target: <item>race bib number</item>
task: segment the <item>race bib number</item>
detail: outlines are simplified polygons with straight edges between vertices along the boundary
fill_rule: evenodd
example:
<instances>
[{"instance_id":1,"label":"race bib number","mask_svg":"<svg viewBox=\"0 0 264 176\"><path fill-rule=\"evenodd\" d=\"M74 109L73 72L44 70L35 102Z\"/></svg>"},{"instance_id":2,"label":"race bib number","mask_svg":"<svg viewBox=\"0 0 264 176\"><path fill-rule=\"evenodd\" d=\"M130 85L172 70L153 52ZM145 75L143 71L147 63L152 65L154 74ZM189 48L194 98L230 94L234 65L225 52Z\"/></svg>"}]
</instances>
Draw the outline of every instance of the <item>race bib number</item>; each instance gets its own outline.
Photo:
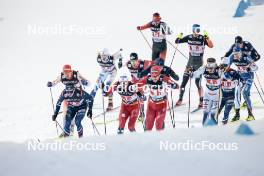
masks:
<instances>
[{"instance_id":1,"label":"race bib number","mask_svg":"<svg viewBox=\"0 0 264 176\"><path fill-rule=\"evenodd\" d=\"M243 66L237 66L239 72L247 72L247 67Z\"/></svg>"},{"instance_id":2,"label":"race bib number","mask_svg":"<svg viewBox=\"0 0 264 176\"><path fill-rule=\"evenodd\" d=\"M232 80L228 81L222 81L222 86L221 84L222 88L222 89L226 90L230 90L236 87L235 81L230 81Z\"/></svg>"},{"instance_id":3,"label":"race bib number","mask_svg":"<svg viewBox=\"0 0 264 176\"><path fill-rule=\"evenodd\" d=\"M154 42L163 42L161 41L166 38L165 37L160 31L155 31L157 32L152 32L152 36L154 37L152 37Z\"/></svg>"},{"instance_id":4,"label":"race bib number","mask_svg":"<svg viewBox=\"0 0 264 176\"><path fill-rule=\"evenodd\" d=\"M204 46L194 45L189 45L190 49L190 54L193 56L201 56L199 55L203 54L204 50Z\"/></svg>"}]
</instances>

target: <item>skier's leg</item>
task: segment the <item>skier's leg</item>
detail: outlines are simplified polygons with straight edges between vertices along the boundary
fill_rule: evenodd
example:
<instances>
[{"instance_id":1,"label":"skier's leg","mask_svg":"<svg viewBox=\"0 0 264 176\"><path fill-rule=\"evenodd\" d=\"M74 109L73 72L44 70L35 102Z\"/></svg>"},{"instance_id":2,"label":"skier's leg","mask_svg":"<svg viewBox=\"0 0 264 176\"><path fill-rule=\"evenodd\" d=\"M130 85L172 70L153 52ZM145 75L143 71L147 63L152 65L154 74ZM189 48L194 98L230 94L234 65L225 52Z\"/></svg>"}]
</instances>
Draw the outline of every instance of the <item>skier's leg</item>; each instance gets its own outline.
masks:
<instances>
[{"instance_id":1,"label":"skier's leg","mask_svg":"<svg viewBox=\"0 0 264 176\"><path fill-rule=\"evenodd\" d=\"M91 91L90 95L94 98L95 97L97 92L100 87L101 89L101 84L103 83L106 78L107 74L105 72L101 71L95 85L93 90Z\"/></svg>"},{"instance_id":2,"label":"skier's leg","mask_svg":"<svg viewBox=\"0 0 264 176\"><path fill-rule=\"evenodd\" d=\"M130 132L134 132L135 130L135 125L138 115L139 115L140 105L138 102L137 104L133 105L130 107L129 106L130 115L128 123L128 128Z\"/></svg>"},{"instance_id":3,"label":"skier's leg","mask_svg":"<svg viewBox=\"0 0 264 176\"><path fill-rule=\"evenodd\" d=\"M158 57L159 59L160 51L158 47L157 44L154 44L153 42L152 49L152 61L156 60Z\"/></svg>"},{"instance_id":4,"label":"skier's leg","mask_svg":"<svg viewBox=\"0 0 264 176\"><path fill-rule=\"evenodd\" d=\"M217 124L216 117L217 110L219 101L219 94L218 96L219 90L212 91L214 92L214 95L211 96L211 103L212 101L210 112L211 118L214 123Z\"/></svg>"},{"instance_id":5,"label":"skier's leg","mask_svg":"<svg viewBox=\"0 0 264 176\"><path fill-rule=\"evenodd\" d=\"M165 51L164 49L161 53L160 51L159 58L161 59L165 62L167 50L166 48Z\"/></svg>"},{"instance_id":6,"label":"skier's leg","mask_svg":"<svg viewBox=\"0 0 264 176\"><path fill-rule=\"evenodd\" d=\"M183 99L184 91L185 93L185 88L189 80L189 76L190 76L186 71L183 75L182 84L181 82L180 90L179 99L177 103L176 102L176 106L178 103L180 105Z\"/></svg>"},{"instance_id":7,"label":"skier's leg","mask_svg":"<svg viewBox=\"0 0 264 176\"><path fill-rule=\"evenodd\" d=\"M80 108L76 114L75 119L75 123L77 127L77 130L79 138L83 136L83 127L81 123L85 115L85 114L87 107L80 107Z\"/></svg>"},{"instance_id":8,"label":"skier's leg","mask_svg":"<svg viewBox=\"0 0 264 176\"><path fill-rule=\"evenodd\" d=\"M147 130L152 130L152 129L154 125L155 115L155 111L152 107L154 103L149 100L148 102L147 109L145 124L146 131Z\"/></svg>"},{"instance_id":9,"label":"skier's leg","mask_svg":"<svg viewBox=\"0 0 264 176\"><path fill-rule=\"evenodd\" d=\"M243 98L245 99L247 105L248 115L247 119L245 120L249 121L254 120L254 117L252 111L252 105L250 97L250 92L253 81L252 79L248 79L246 82L246 83L242 91Z\"/></svg>"},{"instance_id":10,"label":"skier's leg","mask_svg":"<svg viewBox=\"0 0 264 176\"><path fill-rule=\"evenodd\" d=\"M201 85L202 78L200 75L200 77L195 79L195 83L198 90L199 99L199 103L198 107L201 108L202 108L203 98L203 89Z\"/></svg>"},{"instance_id":11,"label":"skier's leg","mask_svg":"<svg viewBox=\"0 0 264 176\"><path fill-rule=\"evenodd\" d=\"M210 97L208 93L208 92L207 88L204 93L203 106L203 119L202 124L204 125L207 119L210 112L210 105L211 107L210 101Z\"/></svg>"},{"instance_id":12,"label":"skier's leg","mask_svg":"<svg viewBox=\"0 0 264 176\"><path fill-rule=\"evenodd\" d=\"M240 81L239 84L236 86L235 91L235 96L234 101L236 114L235 115L232 119L232 123L234 121L236 121L240 119L240 104L241 98L240 100L241 96L240 98L241 92L241 88L243 85Z\"/></svg>"},{"instance_id":13,"label":"skier's leg","mask_svg":"<svg viewBox=\"0 0 264 176\"><path fill-rule=\"evenodd\" d=\"M122 103L120 108L119 117L119 126L117 132L117 134L123 134L124 132L125 125L129 115L127 111L127 107Z\"/></svg>"},{"instance_id":14,"label":"skier's leg","mask_svg":"<svg viewBox=\"0 0 264 176\"><path fill-rule=\"evenodd\" d=\"M105 84L107 89L110 88L110 87L112 84L116 76L117 72L118 71L114 70L112 72L108 74L106 81L105 79ZM108 104L107 111L112 110L113 108L113 93L109 95L108 98ZM106 89L103 91L107 91Z\"/></svg>"},{"instance_id":15,"label":"skier's leg","mask_svg":"<svg viewBox=\"0 0 264 176\"><path fill-rule=\"evenodd\" d=\"M164 128L164 121L166 116L167 102L166 100L166 102L158 105L159 107L156 111L156 120L155 122L156 130L163 130Z\"/></svg>"},{"instance_id":16,"label":"skier's leg","mask_svg":"<svg viewBox=\"0 0 264 176\"><path fill-rule=\"evenodd\" d=\"M225 103L224 117L222 121L223 124L227 124L227 123L229 119L229 114L234 104L234 97L230 97L232 98L227 99Z\"/></svg>"},{"instance_id":17,"label":"skier's leg","mask_svg":"<svg viewBox=\"0 0 264 176\"><path fill-rule=\"evenodd\" d=\"M64 127L64 137L66 137L70 135L70 128L71 122L74 117L76 113L76 110L74 108L68 107L65 119L66 119Z\"/></svg>"}]
</instances>

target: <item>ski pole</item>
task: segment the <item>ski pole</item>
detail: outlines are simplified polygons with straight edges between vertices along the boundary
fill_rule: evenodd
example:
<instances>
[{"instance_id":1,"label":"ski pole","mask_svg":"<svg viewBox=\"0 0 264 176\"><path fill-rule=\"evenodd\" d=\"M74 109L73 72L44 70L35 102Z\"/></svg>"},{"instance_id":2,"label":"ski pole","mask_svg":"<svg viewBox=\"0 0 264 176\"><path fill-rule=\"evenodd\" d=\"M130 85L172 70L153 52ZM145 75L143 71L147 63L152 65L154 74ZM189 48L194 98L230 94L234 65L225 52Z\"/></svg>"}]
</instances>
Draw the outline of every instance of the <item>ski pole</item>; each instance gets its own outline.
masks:
<instances>
[{"instance_id":1,"label":"ski pole","mask_svg":"<svg viewBox=\"0 0 264 176\"><path fill-rule=\"evenodd\" d=\"M175 120L174 107L174 103L172 93L172 89L170 90L171 96L171 102L172 106L171 104L172 112L172 116L173 128L175 128ZM172 65L174 60L178 45L177 43L176 48L174 52L172 60L170 64L170 69Z\"/></svg>"},{"instance_id":2,"label":"ski pole","mask_svg":"<svg viewBox=\"0 0 264 176\"><path fill-rule=\"evenodd\" d=\"M91 120L93 127L93 129L96 130L96 131L99 137L100 135L100 134L97 128L92 119Z\"/></svg>"},{"instance_id":3,"label":"ski pole","mask_svg":"<svg viewBox=\"0 0 264 176\"><path fill-rule=\"evenodd\" d=\"M102 95L103 111L104 121L104 127L105 135L107 135L106 127L106 123L105 112L104 100L104 96Z\"/></svg>"},{"instance_id":4,"label":"ski pole","mask_svg":"<svg viewBox=\"0 0 264 176\"><path fill-rule=\"evenodd\" d=\"M254 83L255 87L261 99L263 104L264 104L264 102L263 97L262 97L258 88L255 82Z\"/></svg>"},{"instance_id":5,"label":"ski pole","mask_svg":"<svg viewBox=\"0 0 264 176\"><path fill-rule=\"evenodd\" d=\"M64 132L64 130L57 120L55 120L56 125L58 125L63 132ZM56 127L57 127L58 126L56 126Z\"/></svg>"},{"instance_id":6,"label":"ski pole","mask_svg":"<svg viewBox=\"0 0 264 176\"><path fill-rule=\"evenodd\" d=\"M139 30L142 36L152 51L152 48L150 44L144 34L141 30Z\"/></svg>"},{"instance_id":7,"label":"ski pole","mask_svg":"<svg viewBox=\"0 0 264 176\"><path fill-rule=\"evenodd\" d=\"M55 111L54 104L52 90L50 86L50 94L52 103L53 113ZM57 133L57 135L59 135L58 131L58 127L56 122L55 124Z\"/></svg>"},{"instance_id":8,"label":"ski pole","mask_svg":"<svg viewBox=\"0 0 264 176\"><path fill-rule=\"evenodd\" d=\"M190 109L191 97L190 92L191 94L191 74L189 80L190 78L189 82L190 81L189 91L188 95L189 93L189 97L188 108L188 127L189 129L190 119Z\"/></svg>"},{"instance_id":9,"label":"ski pole","mask_svg":"<svg viewBox=\"0 0 264 176\"><path fill-rule=\"evenodd\" d=\"M169 107L169 111L171 119L172 127L174 128L175 127L172 116L171 107L169 103L169 101L167 101L168 107Z\"/></svg>"},{"instance_id":10,"label":"ski pole","mask_svg":"<svg viewBox=\"0 0 264 176\"><path fill-rule=\"evenodd\" d=\"M259 78L257 72L255 73L259 84L263 95L264 95L264 92Z\"/></svg>"},{"instance_id":11,"label":"ski pole","mask_svg":"<svg viewBox=\"0 0 264 176\"><path fill-rule=\"evenodd\" d=\"M179 52L182 56L188 60L190 59L176 47L169 41L167 41L173 48Z\"/></svg>"}]
</instances>

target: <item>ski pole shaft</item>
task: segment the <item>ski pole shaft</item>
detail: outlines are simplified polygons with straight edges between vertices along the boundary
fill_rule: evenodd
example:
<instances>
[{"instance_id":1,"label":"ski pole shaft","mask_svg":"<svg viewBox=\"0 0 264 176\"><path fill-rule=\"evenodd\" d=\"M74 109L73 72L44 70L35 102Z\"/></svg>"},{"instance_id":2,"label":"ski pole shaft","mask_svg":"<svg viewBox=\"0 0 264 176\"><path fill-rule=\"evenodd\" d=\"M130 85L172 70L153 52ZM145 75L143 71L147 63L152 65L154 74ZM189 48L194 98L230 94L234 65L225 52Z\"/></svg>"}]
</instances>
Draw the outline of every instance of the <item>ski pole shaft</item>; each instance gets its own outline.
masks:
<instances>
[{"instance_id":1,"label":"ski pole shaft","mask_svg":"<svg viewBox=\"0 0 264 176\"><path fill-rule=\"evenodd\" d=\"M64 133L64 130L57 120L55 120L55 122L60 128Z\"/></svg>"},{"instance_id":2,"label":"ski pole shaft","mask_svg":"<svg viewBox=\"0 0 264 176\"><path fill-rule=\"evenodd\" d=\"M255 82L254 83L255 87L261 99L263 104L264 104L264 101L262 95L261 95L259 90Z\"/></svg>"},{"instance_id":3,"label":"ski pole shaft","mask_svg":"<svg viewBox=\"0 0 264 176\"><path fill-rule=\"evenodd\" d=\"M104 123L104 127L105 135L107 135L106 126L106 122L105 113L104 100L104 96L102 95L103 111Z\"/></svg>"},{"instance_id":4,"label":"ski pole shaft","mask_svg":"<svg viewBox=\"0 0 264 176\"><path fill-rule=\"evenodd\" d=\"M141 30L139 30L142 36L152 51L152 48L150 44L144 34Z\"/></svg>"},{"instance_id":5,"label":"ski pole shaft","mask_svg":"<svg viewBox=\"0 0 264 176\"><path fill-rule=\"evenodd\" d=\"M50 87L50 93L52 104L53 113L55 110L53 97L52 90ZM58 131L58 127L57 123L55 123L57 135L59 135Z\"/></svg>"},{"instance_id":6,"label":"ski pole shaft","mask_svg":"<svg viewBox=\"0 0 264 176\"><path fill-rule=\"evenodd\" d=\"M259 78L257 72L255 73L257 78L257 79L260 86L260 88L262 92L263 96L264 94L264 92Z\"/></svg>"},{"instance_id":7,"label":"ski pole shaft","mask_svg":"<svg viewBox=\"0 0 264 176\"><path fill-rule=\"evenodd\" d=\"M176 47L169 41L167 41L173 48L179 52L182 56L188 60L190 59Z\"/></svg>"},{"instance_id":8,"label":"ski pole shaft","mask_svg":"<svg viewBox=\"0 0 264 176\"><path fill-rule=\"evenodd\" d=\"M172 60L170 64L170 67L171 69L175 56L178 46L178 43L175 48L175 49Z\"/></svg>"},{"instance_id":9,"label":"ski pole shaft","mask_svg":"<svg viewBox=\"0 0 264 176\"><path fill-rule=\"evenodd\" d=\"M91 120L93 127L96 131L98 135L99 137L100 135L99 130L97 128L92 119Z\"/></svg>"},{"instance_id":10,"label":"ski pole shaft","mask_svg":"<svg viewBox=\"0 0 264 176\"><path fill-rule=\"evenodd\" d=\"M190 92L191 94L191 74L189 80L190 78L189 82L190 80L189 92L189 96L188 109L188 127L189 129L190 119L190 109L191 97Z\"/></svg>"},{"instance_id":11,"label":"ski pole shaft","mask_svg":"<svg viewBox=\"0 0 264 176\"><path fill-rule=\"evenodd\" d=\"M172 112L171 107L169 101L167 101L168 107L169 107L169 111L171 119L172 126L174 129L174 124L172 116L172 114L171 110Z\"/></svg>"}]
</instances>

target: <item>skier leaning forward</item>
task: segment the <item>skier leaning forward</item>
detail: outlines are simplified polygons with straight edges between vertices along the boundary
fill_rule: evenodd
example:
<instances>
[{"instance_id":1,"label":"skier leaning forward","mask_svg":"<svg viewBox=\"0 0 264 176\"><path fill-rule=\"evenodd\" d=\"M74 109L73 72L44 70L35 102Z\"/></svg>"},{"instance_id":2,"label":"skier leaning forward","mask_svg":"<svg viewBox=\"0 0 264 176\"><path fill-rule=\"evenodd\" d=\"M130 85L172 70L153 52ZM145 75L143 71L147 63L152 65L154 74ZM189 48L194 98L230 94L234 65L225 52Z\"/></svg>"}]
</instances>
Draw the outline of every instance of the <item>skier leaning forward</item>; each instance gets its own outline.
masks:
<instances>
[{"instance_id":1,"label":"skier leaning forward","mask_svg":"<svg viewBox=\"0 0 264 176\"><path fill-rule=\"evenodd\" d=\"M99 64L101 68L101 71L99 76L96 82L96 84L94 88L91 92L91 96L95 97L98 90L100 88L102 89L103 93L104 94L109 87L110 87L116 76L117 70L115 65L115 61L118 60L118 68L121 68L122 66L122 56L120 52L121 50L112 55L111 56L108 50L109 49L103 49L103 51L99 52L97 57L97 61ZM106 110L109 111L113 109L113 94L109 94L108 97L108 106Z\"/></svg>"},{"instance_id":2,"label":"skier leaning forward","mask_svg":"<svg viewBox=\"0 0 264 176\"><path fill-rule=\"evenodd\" d=\"M117 134L123 134L126 122L128 119L128 128L130 132L135 132L135 125L140 109L140 103L144 98L144 94L140 91L136 85L131 82L131 78L129 74L130 73L123 73L119 75L119 80L113 84L106 94L110 94L114 92L115 90L121 97L122 101L120 110L119 115L119 126L117 132Z\"/></svg>"},{"instance_id":3,"label":"skier leaning forward","mask_svg":"<svg viewBox=\"0 0 264 176\"><path fill-rule=\"evenodd\" d=\"M145 82L148 87L150 91L149 99L148 100L146 116L145 125L145 130L149 131L153 129L154 123L155 123L156 130L161 130L165 128L164 119L165 121L168 100L167 99L167 92L169 87L175 89L179 87L177 83L173 82L170 78L163 75L161 75L161 69L159 66L155 65L153 66L152 66L150 75L145 79Z\"/></svg>"},{"instance_id":4,"label":"skier leaning forward","mask_svg":"<svg viewBox=\"0 0 264 176\"><path fill-rule=\"evenodd\" d=\"M56 108L53 117L52 115L52 120L55 121L59 112L61 105L61 104L64 100L66 101L68 106L67 109L65 120L64 129L63 135L59 137L68 137L70 134L70 126L73 119L75 119L75 123L77 127L78 136L81 137L83 136L83 128L81 123L85 115L88 106L88 110L87 115L90 118L92 118L92 114L93 100L92 96L91 96L86 92L79 88L69 87L64 89L59 98L56 104Z\"/></svg>"}]
</instances>

